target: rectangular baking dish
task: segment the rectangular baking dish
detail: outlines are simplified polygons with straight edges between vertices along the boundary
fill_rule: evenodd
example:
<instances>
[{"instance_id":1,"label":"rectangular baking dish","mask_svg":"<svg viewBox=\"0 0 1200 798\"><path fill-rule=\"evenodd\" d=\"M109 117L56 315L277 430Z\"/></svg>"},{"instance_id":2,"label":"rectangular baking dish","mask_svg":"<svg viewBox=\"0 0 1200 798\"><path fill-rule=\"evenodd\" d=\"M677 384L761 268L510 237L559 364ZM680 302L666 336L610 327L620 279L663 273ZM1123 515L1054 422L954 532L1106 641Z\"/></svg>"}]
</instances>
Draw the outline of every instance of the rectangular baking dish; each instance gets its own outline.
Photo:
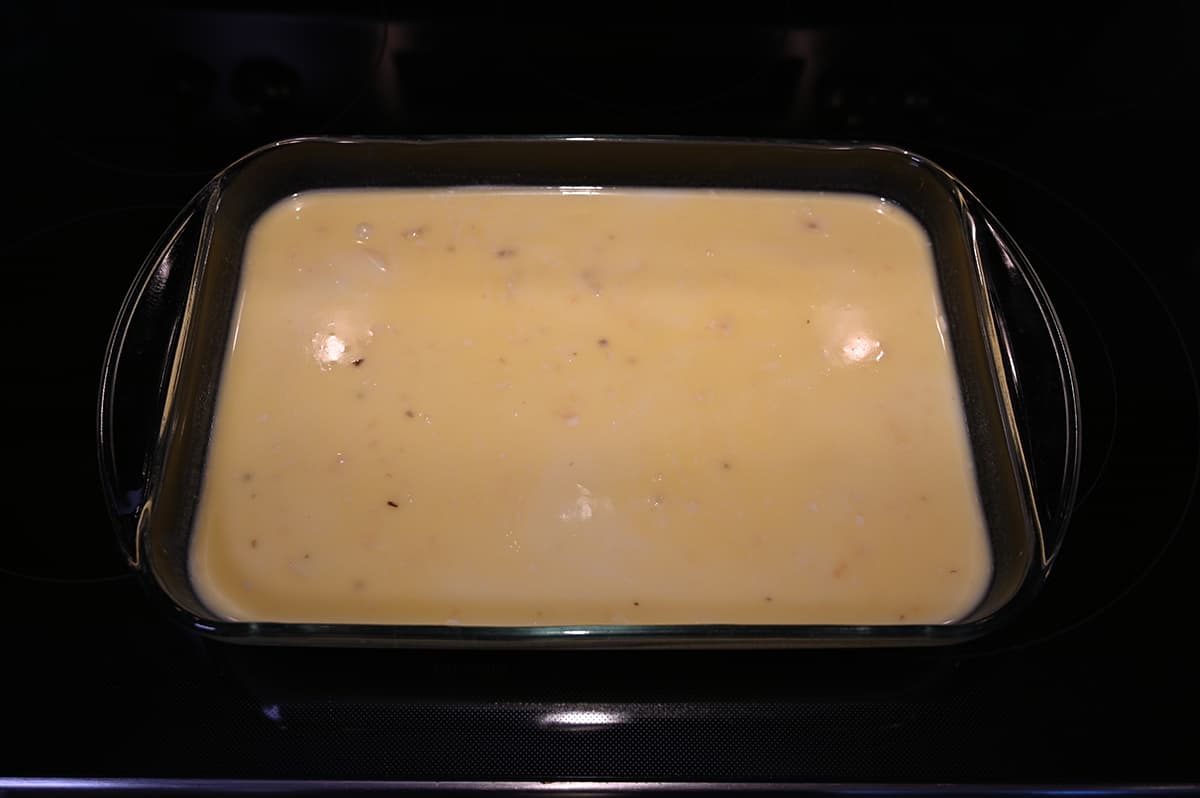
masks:
<instances>
[{"instance_id":1,"label":"rectangular baking dish","mask_svg":"<svg viewBox=\"0 0 1200 798\"><path fill-rule=\"evenodd\" d=\"M451 139L302 139L279 142L249 154L216 176L181 214L150 255L127 298L113 330L101 388L98 425L102 478L122 544L155 600L186 625L213 638L244 643L395 646L638 647L898 646L954 643L984 634L1028 605L1048 574L1068 521L1078 470L1078 401L1066 339L1042 286L1015 243L962 183L927 159L892 147L864 144L603 137ZM984 597L968 615L952 623L932 625L752 625L497 627L232 622L207 609L189 577L189 537L200 491L222 365L234 316L242 257L250 227L272 204L299 192L332 188L467 187L471 186L721 188L847 192L883 198L902 206L922 224L931 240L994 567Z\"/></svg>"}]
</instances>

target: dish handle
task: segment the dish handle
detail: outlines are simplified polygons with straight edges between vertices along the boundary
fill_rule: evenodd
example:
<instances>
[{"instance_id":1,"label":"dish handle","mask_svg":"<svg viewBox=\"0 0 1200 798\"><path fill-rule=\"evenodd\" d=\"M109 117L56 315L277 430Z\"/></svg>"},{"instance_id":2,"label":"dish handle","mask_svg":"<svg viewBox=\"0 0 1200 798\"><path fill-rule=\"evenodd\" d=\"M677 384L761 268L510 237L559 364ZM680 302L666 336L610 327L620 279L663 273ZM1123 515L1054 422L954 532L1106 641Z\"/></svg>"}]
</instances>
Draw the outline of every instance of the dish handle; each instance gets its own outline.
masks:
<instances>
[{"instance_id":1,"label":"dish handle","mask_svg":"<svg viewBox=\"0 0 1200 798\"><path fill-rule=\"evenodd\" d=\"M1045 288L1027 257L991 212L972 196L968 200L969 212L974 224L975 236L1004 366L1003 374L1021 442L1027 471L1036 497L1043 573L1048 573L1060 551L1075 502L1081 461L1080 412L1077 380L1064 329Z\"/></svg>"},{"instance_id":2,"label":"dish handle","mask_svg":"<svg viewBox=\"0 0 1200 798\"><path fill-rule=\"evenodd\" d=\"M203 191L190 202L161 237L141 267L120 308L106 348L98 400L97 444L102 491L123 552L132 568L140 568L138 525L149 491L152 468L163 417L165 399L199 247L210 190Z\"/></svg>"}]
</instances>

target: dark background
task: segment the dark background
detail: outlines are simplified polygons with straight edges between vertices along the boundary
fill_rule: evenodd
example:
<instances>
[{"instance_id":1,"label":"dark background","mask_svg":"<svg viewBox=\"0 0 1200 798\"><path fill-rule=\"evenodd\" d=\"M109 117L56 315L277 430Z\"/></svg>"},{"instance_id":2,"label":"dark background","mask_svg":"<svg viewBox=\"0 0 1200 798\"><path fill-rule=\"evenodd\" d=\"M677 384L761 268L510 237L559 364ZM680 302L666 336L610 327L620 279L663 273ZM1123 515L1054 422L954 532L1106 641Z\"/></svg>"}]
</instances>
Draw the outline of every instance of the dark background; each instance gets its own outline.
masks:
<instances>
[{"instance_id":1,"label":"dark background","mask_svg":"<svg viewBox=\"0 0 1200 798\"><path fill-rule=\"evenodd\" d=\"M796 783L1181 784L1200 782L1196 646L1197 476L1196 299L1200 5L1128 5L1069 18L971 23L950 17L834 15L802 5L656 17L590 4L579 23L530 14L455 16L443 8L344 3L119 11L82 4L26 4L2 10L4 205L0 250L6 282L4 313L6 516L0 544L0 714L9 740L0 747L0 777L767 781ZM179 209L217 170L258 145L300 134L610 133L873 140L909 148L938 162L974 188L1031 256L1063 317L1079 368L1085 429L1082 493L1061 561L1034 609L1003 633L951 650L901 652L468 653L233 649L194 638L153 610L120 558L100 494L95 453L95 402L107 334L138 266Z\"/></svg>"}]
</instances>

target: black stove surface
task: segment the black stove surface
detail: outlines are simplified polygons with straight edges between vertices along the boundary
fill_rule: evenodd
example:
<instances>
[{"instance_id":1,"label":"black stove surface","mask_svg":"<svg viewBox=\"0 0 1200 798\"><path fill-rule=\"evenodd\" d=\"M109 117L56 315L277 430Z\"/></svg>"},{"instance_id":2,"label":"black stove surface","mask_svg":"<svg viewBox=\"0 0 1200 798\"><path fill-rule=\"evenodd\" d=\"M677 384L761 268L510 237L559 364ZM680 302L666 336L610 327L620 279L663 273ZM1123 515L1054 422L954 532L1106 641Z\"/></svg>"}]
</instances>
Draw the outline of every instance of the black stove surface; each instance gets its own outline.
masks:
<instances>
[{"instance_id":1,"label":"black stove surface","mask_svg":"<svg viewBox=\"0 0 1200 798\"><path fill-rule=\"evenodd\" d=\"M1180 1L1146 13L1131 8L1058 26L869 25L794 16L628 22L596 20L585 28L515 19L466 19L343 3L288 12L268 5L118 13L73 6L5 10L4 74L7 207L0 253L9 282L5 338L9 521L0 542L1 684L0 792L50 787L235 789L245 780L323 780L332 789L537 787L539 782L586 782L599 791L639 782L770 784L834 792L876 787L933 791L934 783L1034 791L1068 784L1103 789L1200 785L1194 569L1200 558L1200 515L1194 502L1200 463L1199 333L1192 309L1200 256L1196 227L1195 87L1200 84L1200 11ZM272 139L314 134L475 134L480 133L632 133L875 140L909 148L940 163L971 186L1027 251L1063 319L1078 371L1084 428L1081 493L1061 556L1039 600L1013 626L962 647L922 651L624 652L408 652L238 648L197 639L155 610L119 555L98 484L94 409L105 342L123 295L159 234L214 171Z\"/></svg>"}]
</instances>

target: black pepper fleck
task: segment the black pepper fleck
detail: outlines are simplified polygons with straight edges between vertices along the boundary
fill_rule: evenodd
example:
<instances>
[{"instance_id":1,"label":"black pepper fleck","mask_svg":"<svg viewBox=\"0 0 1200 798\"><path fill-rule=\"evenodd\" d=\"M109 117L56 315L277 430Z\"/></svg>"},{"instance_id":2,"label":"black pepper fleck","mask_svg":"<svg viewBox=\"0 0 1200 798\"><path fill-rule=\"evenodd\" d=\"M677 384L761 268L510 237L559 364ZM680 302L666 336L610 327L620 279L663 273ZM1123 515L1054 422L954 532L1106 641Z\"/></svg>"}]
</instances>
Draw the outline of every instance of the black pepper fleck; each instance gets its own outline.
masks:
<instances>
[{"instance_id":1,"label":"black pepper fleck","mask_svg":"<svg viewBox=\"0 0 1200 798\"><path fill-rule=\"evenodd\" d=\"M388 499L387 504L387 505L393 508L398 508L400 505L394 501Z\"/></svg>"},{"instance_id":2,"label":"black pepper fleck","mask_svg":"<svg viewBox=\"0 0 1200 798\"><path fill-rule=\"evenodd\" d=\"M497 250L495 254L497 258L506 258L514 256L516 254L516 250L512 248L502 248Z\"/></svg>"},{"instance_id":3,"label":"black pepper fleck","mask_svg":"<svg viewBox=\"0 0 1200 798\"><path fill-rule=\"evenodd\" d=\"M251 539L249 544L252 549L257 549L259 544L257 539Z\"/></svg>"},{"instance_id":4,"label":"black pepper fleck","mask_svg":"<svg viewBox=\"0 0 1200 798\"><path fill-rule=\"evenodd\" d=\"M764 600L767 602L772 602L773 600L773 596L767 595L769 596L765 596Z\"/></svg>"},{"instance_id":5,"label":"black pepper fleck","mask_svg":"<svg viewBox=\"0 0 1200 798\"><path fill-rule=\"evenodd\" d=\"M609 342L607 338L600 338L597 342L599 346L603 347L607 346Z\"/></svg>"},{"instance_id":6,"label":"black pepper fleck","mask_svg":"<svg viewBox=\"0 0 1200 798\"><path fill-rule=\"evenodd\" d=\"M722 461L721 466L723 470L731 470L732 467L730 461Z\"/></svg>"},{"instance_id":7,"label":"black pepper fleck","mask_svg":"<svg viewBox=\"0 0 1200 798\"><path fill-rule=\"evenodd\" d=\"M640 602L638 601L634 601L633 604L633 606L640 606Z\"/></svg>"},{"instance_id":8,"label":"black pepper fleck","mask_svg":"<svg viewBox=\"0 0 1200 798\"><path fill-rule=\"evenodd\" d=\"M415 417L415 413L410 409L405 411L405 415L410 418L411 418Z\"/></svg>"}]
</instances>

